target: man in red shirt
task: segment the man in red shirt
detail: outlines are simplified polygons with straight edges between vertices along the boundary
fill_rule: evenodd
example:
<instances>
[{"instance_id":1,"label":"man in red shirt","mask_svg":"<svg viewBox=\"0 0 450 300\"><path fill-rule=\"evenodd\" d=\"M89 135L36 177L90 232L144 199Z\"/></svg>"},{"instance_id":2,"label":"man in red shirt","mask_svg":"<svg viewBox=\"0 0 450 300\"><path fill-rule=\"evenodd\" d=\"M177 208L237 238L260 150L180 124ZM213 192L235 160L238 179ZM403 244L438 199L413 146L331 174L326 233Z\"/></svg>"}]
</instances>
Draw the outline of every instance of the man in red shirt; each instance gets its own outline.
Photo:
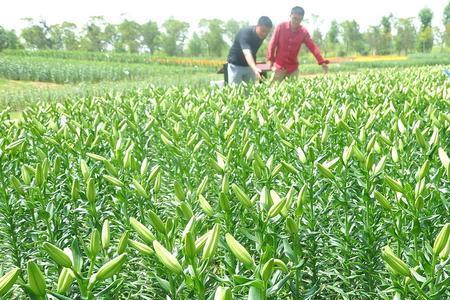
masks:
<instances>
[{"instance_id":1,"label":"man in red shirt","mask_svg":"<svg viewBox=\"0 0 450 300\"><path fill-rule=\"evenodd\" d=\"M291 10L290 21L279 24L276 28L269 45L267 57L269 67L274 71L273 81L280 81L287 77L296 76L298 75L298 67L299 63L297 58L302 44L305 44L313 54L318 62L322 67L325 73L328 72L328 65L329 61L323 58L317 45L313 42L307 29L300 25L304 16L304 8L297 6Z\"/></svg>"}]
</instances>

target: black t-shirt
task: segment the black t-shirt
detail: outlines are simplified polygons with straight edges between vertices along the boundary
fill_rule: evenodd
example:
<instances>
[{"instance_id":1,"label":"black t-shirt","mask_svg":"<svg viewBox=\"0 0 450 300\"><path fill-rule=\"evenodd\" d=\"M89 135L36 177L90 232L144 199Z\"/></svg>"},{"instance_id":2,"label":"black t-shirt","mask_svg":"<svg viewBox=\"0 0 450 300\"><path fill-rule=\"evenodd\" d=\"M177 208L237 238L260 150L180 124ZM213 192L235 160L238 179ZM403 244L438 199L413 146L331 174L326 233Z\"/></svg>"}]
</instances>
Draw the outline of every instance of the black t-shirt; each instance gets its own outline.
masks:
<instances>
[{"instance_id":1,"label":"black t-shirt","mask_svg":"<svg viewBox=\"0 0 450 300\"><path fill-rule=\"evenodd\" d=\"M238 32L231 48L228 55L227 61L232 64L240 66L248 66L248 64L243 53L243 49L247 49L251 50L252 56L256 61L256 54L261 45L263 40L258 37L255 30L256 30L255 26L250 26L242 29Z\"/></svg>"}]
</instances>

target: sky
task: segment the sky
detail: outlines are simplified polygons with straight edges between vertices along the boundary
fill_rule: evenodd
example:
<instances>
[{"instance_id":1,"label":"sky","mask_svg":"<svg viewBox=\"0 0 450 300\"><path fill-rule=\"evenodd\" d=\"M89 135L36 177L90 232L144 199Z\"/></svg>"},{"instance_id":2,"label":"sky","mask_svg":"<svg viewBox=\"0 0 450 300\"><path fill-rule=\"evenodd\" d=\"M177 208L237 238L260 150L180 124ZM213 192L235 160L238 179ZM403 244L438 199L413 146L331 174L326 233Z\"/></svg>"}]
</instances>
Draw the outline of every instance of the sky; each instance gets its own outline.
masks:
<instances>
[{"instance_id":1,"label":"sky","mask_svg":"<svg viewBox=\"0 0 450 300\"><path fill-rule=\"evenodd\" d=\"M331 21L335 18L338 22L355 19L359 24L362 30L366 30L368 26L379 24L382 16L392 13L396 18L416 17L421 8L428 7L434 12L433 25L443 28L442 23L443 10L450 0L379 0L375 1L353 0L328 1L322 0L307 0L301 1L283 0L267 1L225 0L221 1L205 0L128 0L124 1L90 0L67 1L61 0L38 0L34 1L14 0L2 5L0 12L0 26L18 31L28 24L22 19L28 17L46 20L48 24L60 23L64 21L70 21L83 26L88 20L90 16L104 16L108 22L117 23L126 18L142 23L151 20L156 21L160 24L170 17L189 22L192 28L196 28L199 20L203 18L211 19L216 18L227 20L231 18L242 21L247 21L251 24L255 23L259 16L268 15L275 24L288 20L291 7L298 5L304 7L306 13L305 18L308 22L304 25L311 31L317 26L323 32L328 30ZM319 22L312 22L312 15L319 15Z\"/></svg>"}]
</instances>

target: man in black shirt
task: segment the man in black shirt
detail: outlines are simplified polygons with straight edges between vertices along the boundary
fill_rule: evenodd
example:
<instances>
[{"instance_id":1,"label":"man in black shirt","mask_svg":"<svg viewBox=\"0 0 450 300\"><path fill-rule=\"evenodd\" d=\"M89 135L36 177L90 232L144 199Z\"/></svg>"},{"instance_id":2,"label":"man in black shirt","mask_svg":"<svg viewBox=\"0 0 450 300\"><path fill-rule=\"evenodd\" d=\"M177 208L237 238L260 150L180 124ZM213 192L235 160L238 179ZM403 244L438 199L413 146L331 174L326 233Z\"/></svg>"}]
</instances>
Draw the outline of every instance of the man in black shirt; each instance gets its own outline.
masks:
<instances>
[{"instance_id":1,"label":"man in black shirt","mask_svg":"<svg viewBox=\"0 0 450 300\"><path fill-rule=\"evenodd\" d=\"M261 77L261 70L256 67L256 54L263 41L269 34L273 26L271 20L266 16L260 17L256 26L251 26L243 28L238 32L236 36L227 58L228 66L228 83L240 84L242 81L259 80Z\"/></svg>"}]
</instances>

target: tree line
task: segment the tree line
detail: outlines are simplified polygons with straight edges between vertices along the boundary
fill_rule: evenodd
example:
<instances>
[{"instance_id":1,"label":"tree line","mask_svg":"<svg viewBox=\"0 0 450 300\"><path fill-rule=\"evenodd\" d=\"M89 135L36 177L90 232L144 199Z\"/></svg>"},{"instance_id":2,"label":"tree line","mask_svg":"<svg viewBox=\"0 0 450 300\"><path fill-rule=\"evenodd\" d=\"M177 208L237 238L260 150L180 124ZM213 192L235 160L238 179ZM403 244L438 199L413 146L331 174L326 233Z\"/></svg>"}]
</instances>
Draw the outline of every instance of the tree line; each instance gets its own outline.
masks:
<instances>
[{"instance_id":1,"label":"tree line","mask_svg":"<svg viewBox=\"0 0 450 300\"><path fill-rule=\"evenodd\" d=\"M13 30L9 30L0 26L0 49L19 49L42 50L46 49L80 51L109 51L134 53L143 52L173 56L187 56L222 57L227 51L237 31L248 23L231 19L227 21L216 19L201 19L195 32L188 38L190 24L173 18L168 19L159 26L154 20L142 24L135 21L126 19L117 25L107 22L103 16L93 16L83 27L71 22L64 22L60 24L49 24L44 20L25 19L29 24L18 34ZM421 9L417 17L406 18L396 18L391 14L382 17L379 24L371 26L365 31L361 31L359 24L354 20L348 20L339 23L333 19L327 33L322 33L317 27L312 32L313 38L322 50L326 56L371 55L406 54L414 52L428 53L434 48L450 48L450 2L445 6L442 21L444 31L432 26L433 12L428 8ZM414 22L416 18L420 21L420 27L416 29ZM312 15L313 24L318 22L319 17Z\"/></svg>"}]
</instances>

